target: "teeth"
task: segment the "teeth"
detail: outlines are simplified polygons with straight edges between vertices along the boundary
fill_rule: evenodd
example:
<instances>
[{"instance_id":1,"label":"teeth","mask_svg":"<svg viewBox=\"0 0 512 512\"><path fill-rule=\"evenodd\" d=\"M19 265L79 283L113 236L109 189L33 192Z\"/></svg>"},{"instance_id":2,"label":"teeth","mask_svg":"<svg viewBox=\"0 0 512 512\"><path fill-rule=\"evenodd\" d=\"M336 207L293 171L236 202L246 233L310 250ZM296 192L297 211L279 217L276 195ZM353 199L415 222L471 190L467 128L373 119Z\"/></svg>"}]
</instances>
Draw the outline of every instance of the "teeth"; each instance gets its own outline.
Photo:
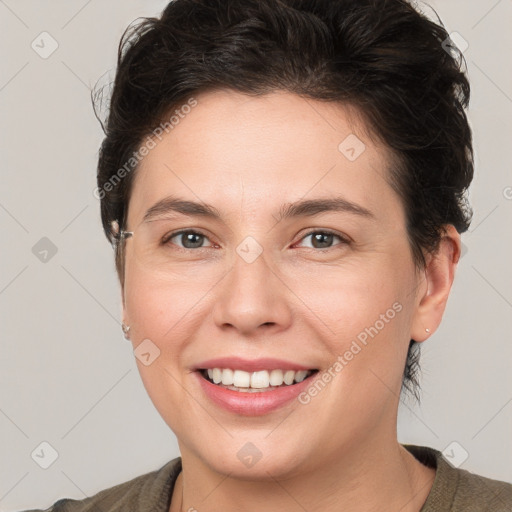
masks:
<instances>
[{"instance_id":1,"label":"teeth","mask_svg":"<svg viewBox=\"0 0 512 512\"><path fill-rule=\"evenodd\" d=\"M230 369L224 369L222 372L222 379L221 381L223 385L233 385L234 383L234 375L232 370Z\"/></svg>"},{"instance_id":2,"label":"teeth","mask_svg":"<svg viewBox=\"0 0 512 512\"><path fill-rule=\"evenodd\" d=\"M234 376L232 384L236 387L245 388L249 388L250 384L251 374L247 372L239 370L235 370L234 372ZM232 371L230 370L223 369L222 371L223 375L225 371Z\"/></svg>"},{"instance_id":3,"label":"teeth","mask_svg":"<svg viewBox=\"0 0 512 512\"><path fill-rule=\"evenodd\" d=\"M282 370L272 370L270 373L270 379L269 377L270 385L275 386L279 386L283 384L284 379Z\"/></svg>"},{"instance_id":4,"label":"teeth","mask_svg":"<svg viewBox=\"0 0 512 512\"><path fill-rule=\"evenodd\" d=\"M265 371L260 371L252 373L250 381L250 387L260 389L269 387L269 375L268 371L264 370Z\"/></svg>"},{"instance_id":5,"label":"teeth","mask_svg":"<svg viewBox=\"0 0 512 512\"><path fill-rule=\"evenodd\" d=\"M295 381L298 383L303 381L308 375L308 371L306 370L300 370L302 371L297 371L295 374Z\"/></svg>"},{"instance_id":6,"label":"teeth","mask_svg":"<svg viewBox=\"0 0 512 512\"><path fill-rule=\"evenodd\" d=\"M206 369L206 374L210 380L217 384L221 384L232 389L236 388L240 391L253 392L256 390L285 385L290 385L301 382L311 374L312 370L300 370L296 371L292 370L282 370L276 369L269 371L265 370L253 372L252 373L240 370L234 370L227 368L223 369L219 368Z\"/></svg>"},{"instance_id":7,"label":"teeth","mask_svg":"<svg viewBox=\"0 0 512 512\"><path fill-rule=\"evenodd\" d=\"M213 381L215 384L219 384L221 382L222 378L222 370L218 368L214 368L212 371L212 377Z\"/></svg>"},{"instance_id":8,"label":"teeth","mask_svg":"<svg viewBox=\"0 0 512 512\"><path fill-rule=\"evenodd\" d=\"M288 385L290 385L293 383L295 375L295 372L291 370L289 370L284 373L284 383Z\"/></svg>"}]
</instances>

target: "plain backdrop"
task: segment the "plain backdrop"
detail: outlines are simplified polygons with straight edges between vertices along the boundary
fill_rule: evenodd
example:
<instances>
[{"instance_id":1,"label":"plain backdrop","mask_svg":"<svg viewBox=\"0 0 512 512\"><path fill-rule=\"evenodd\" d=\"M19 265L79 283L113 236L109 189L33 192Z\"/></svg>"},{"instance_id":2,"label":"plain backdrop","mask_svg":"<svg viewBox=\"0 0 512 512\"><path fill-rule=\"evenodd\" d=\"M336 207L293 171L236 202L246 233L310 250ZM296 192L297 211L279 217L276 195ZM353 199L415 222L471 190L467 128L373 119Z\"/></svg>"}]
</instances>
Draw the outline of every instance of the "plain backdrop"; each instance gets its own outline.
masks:
<instances>
[{"instance_id":1,"label":"plain backdrop","mask_svg":"<svg viewBox=\"0 0 512 512\"><path fill-rule=\"evenodd\" d=\"M90 89L100 79L107 82L113 77L118 41L125 27L138 17L158 15L167 3L162 0L0 0L1 65L0 70L1 153L0 210L1 237L0 266L1 353L0 362L0 511L45 508L64 496L79 499L162 466L179 454L175 437L154 408L141 383L130 344L123 337L120 326L120 298L111 249L101 230L98 201L93 195L98 150L103 134L91 108ZM442 327L423 346L422 406L405 401L399 413L399 440L444 449L451 446L464 469L512 483L512 285L512 181L510 156L512 127L512 75L509 58L512 47L512 2L508 0L442 0L428 2L439 14L449 32L457 32L468 45L465 53L472 89L470 115L476 153L476 175L470 195L475 215L470 231L463 236L464 250ZM52 454L47 442L59 455L47 470L39 466L36 453ZM57 49L43 59L56 43Z\"/></svg>"}]
</instances>

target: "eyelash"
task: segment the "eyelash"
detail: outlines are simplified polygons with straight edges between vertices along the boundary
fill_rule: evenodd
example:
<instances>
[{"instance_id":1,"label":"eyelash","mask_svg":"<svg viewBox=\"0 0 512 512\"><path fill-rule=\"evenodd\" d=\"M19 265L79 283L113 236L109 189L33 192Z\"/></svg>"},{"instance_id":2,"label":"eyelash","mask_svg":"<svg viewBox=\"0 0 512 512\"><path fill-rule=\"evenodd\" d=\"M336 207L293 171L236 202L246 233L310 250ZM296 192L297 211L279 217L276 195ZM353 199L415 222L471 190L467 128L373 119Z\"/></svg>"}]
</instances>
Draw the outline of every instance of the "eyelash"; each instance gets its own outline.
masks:
<instances>
[{"instance_id":1,"label":"eyelash","mask_svg":"<svg viewBox=\"0 0 512 512\"><path fill-rule=\"evenodd\" d=\"M314 234L323 234L332 235L340 240L340 243L331 247L320 249L312 247L307 247L305 248L315 250L315 252L330 252L340 245L350 245L350 240L346 237L333 231L326 229L321 230L319 229L314 229L302 236L299 242ZM202 236L209 240L207 235L199 231L190 229L186 229L170 233L162 238L162 245L167 245L169 241L178 236L185 234L193 234ZM177 246L179 250L188 251L208 248L209 247L188 248ZM215 246L214 242L210 242Z\"/></svg>"},{"instance_id":2,"label":"eyelash","mask_svg":"<svg viewBox=\"0 0 512 512\"><path fill-rule=\"evenodd\" d=\"M306 238L314 234L321 234L332 235L339 239L340 243L336 244L331 247L322 249L318 249L313 247L308 247L307 249L315 250L315 252L321 251L322 252L329 252L336 249L336 247L341 246L345 246L350 244L350 240L345 236L333 231L326 229L322 230L317 229L309 231L298 241L302 241Z\"/></svg>"}]
</instances>

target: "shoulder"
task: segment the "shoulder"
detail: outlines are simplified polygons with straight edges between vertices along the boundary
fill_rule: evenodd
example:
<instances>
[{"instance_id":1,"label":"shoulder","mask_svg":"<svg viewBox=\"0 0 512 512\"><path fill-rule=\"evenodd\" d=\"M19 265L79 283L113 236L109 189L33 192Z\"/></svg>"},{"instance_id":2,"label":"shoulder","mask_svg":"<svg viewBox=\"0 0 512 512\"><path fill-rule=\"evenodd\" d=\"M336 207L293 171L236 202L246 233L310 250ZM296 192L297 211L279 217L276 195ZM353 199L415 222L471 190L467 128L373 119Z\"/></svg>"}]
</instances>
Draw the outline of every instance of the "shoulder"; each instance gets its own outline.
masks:
<instances>
[{"instance_id":1,"label":"shoulder","mask_svg":"<svg viewBox=\"0 0 512 512\"><path fill-rule=\"evenodd\" d=\"M512 512L512 484L488 478L460 469L456 470L459 474L459 479L456 493L453 504L454 510L491 510L494 512Z\"/></svg>"},{"instance_id":2,"label":"shoulder","mask_svg":"<svg viewBox=\"0 0 512 512\"><path fill-rule=\"evenodd\" d=\"M181 470L181 458L179 457L170 461L159 469L136 477L128 481L103 490L92 496L82 500L66 499L60 499L49 508L44 510L35 509L24 511L29 512L95 512L99 510L103 512L119 512L123 511L146 512L167 512L170 504L170 499L176 478Z\"/></svg>"},{"instance_id":3,"label":"shoulder","mask_svg":"<svg viewBox=\"0 0 512 512\"><path fill-rule=\"evenodd\" d=\"M447 460L440 451L428 447L411 445L403 445L406 449L414 455L419 461L428 466L436 469L436 476L431 490L421 512L480 512L486 510L497 512L512 512L512 484L505 482L484 477L459 468L453 467Z\"/></svg>"}]
</instances>

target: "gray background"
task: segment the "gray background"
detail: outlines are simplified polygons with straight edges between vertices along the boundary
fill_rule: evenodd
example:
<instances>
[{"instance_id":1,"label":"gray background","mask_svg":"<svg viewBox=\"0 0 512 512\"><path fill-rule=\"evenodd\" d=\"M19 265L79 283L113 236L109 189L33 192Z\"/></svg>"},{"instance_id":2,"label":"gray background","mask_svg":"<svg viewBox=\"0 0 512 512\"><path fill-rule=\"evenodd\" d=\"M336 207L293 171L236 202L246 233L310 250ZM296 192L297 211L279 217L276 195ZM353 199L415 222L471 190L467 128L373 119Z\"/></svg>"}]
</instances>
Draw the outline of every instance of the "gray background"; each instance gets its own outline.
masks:
<instances>
[{"instance_id":1,"label":"gray background","mask_svg":"<svg viewBox=\"0 0 512 512\"><path fill-rule=\"evenodd\" d=\"M125 26L139 16L157 15L167 3L162 0L62 0L58 1L0 0L1 65L0 69L1 151L0 223L1 227L0 298L1 322L0 395L0 511L48 506L63 496L79 499L158 467L179 454L174 436L155 410L140 381L130 344L123 338L120 327L120 300L112 252L101 231L98 202L94 196L96 158L103 135L90 107L90 89L101 76L105 83L112 78L118 42ZM476 214L470 232L463 236L465 248L443 324L423 347L422 406L404 402L399 415L399 441L428 445L446 451L460 467L494 478L512 482L512 340L512 265L512 178L510 170L510 147L512 128L512 75L510 67L512 0L440 0L431 2L449 30L459 32L469 45L465 53L473 92L470 114L476 149L476 176L470 197ZM60 46L45 60L30 45L44 30L50 33ZM43 263L33 252L33 247L44 249L49 238L58 251ZM49 469L40 468L50 451L39 446L46 440L59 454Z\"/></svg>"}]
</instances>

